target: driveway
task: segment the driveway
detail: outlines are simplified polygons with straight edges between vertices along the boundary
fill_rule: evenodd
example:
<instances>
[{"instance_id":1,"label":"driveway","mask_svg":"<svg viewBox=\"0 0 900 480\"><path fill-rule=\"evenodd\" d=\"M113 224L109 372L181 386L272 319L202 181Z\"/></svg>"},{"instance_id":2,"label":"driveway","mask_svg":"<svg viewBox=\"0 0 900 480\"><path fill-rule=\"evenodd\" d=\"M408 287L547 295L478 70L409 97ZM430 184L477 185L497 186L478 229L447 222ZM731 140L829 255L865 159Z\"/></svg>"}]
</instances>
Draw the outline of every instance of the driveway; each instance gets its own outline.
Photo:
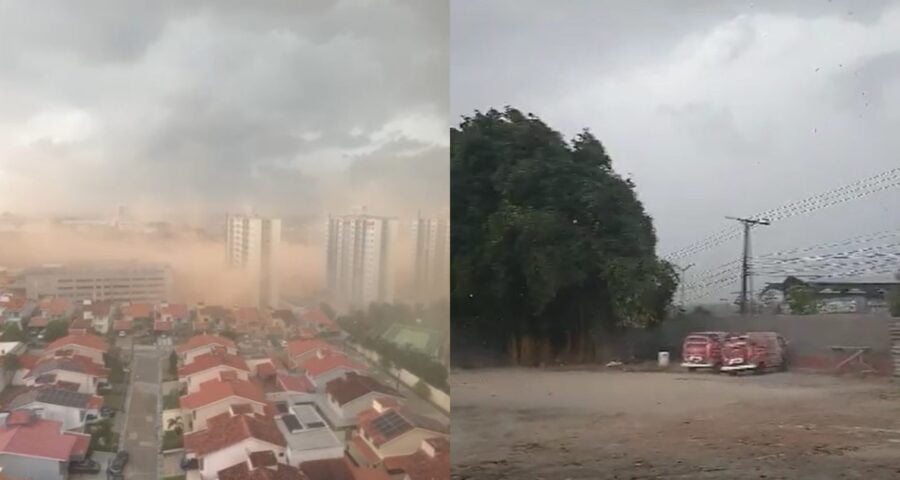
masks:
<instances>
[{"instance_id":1,"label":"driveway","mask_svg":"<svg viewBox=\"0 0 900 480\"><path fill-rule=\"evenodd\" d=\"M158 472L159 442L158 437L160 377L160 352L136 351L132 363L132 393L125 412L127 416L124 435L124 449L130 453L130 459L126 468L125 477L131 480L155 480L159 479Z\"/></svg>"}]
</instances>

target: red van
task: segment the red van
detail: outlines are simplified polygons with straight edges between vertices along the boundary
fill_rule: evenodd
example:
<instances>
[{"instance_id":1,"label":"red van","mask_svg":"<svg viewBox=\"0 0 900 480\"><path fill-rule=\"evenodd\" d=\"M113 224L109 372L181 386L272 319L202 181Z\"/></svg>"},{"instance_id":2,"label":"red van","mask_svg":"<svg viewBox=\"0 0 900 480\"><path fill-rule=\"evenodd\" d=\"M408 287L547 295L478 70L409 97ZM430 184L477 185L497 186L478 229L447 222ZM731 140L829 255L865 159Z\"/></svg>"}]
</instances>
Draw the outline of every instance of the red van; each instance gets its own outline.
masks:
<instances>
[{"instance_id":1,"label":"red van","mask_svg":"<svg viewBox=\"0 0 900 480\"><path fill-rule=\"evenodd\" d=\"M694 332L685 337L682 349L682 366L691 371L701 368L705 368L718 369L722 364L722 346L726 333L724 332Z\"/></svg>"},{"instance_id":2,"label":"red van","mask_svg":"<svg viewBox=\"0 0 900 480\"><path fill-rule=\"evenodd\" d=\"M721 371L736 374L741 371L753 371L757 373L761 373L767 370L786 370L786 342L782 336L774 332L746 332L744 333L730 333L725 338L722 350L722 364Z\"/></svg>"}]
</instances>

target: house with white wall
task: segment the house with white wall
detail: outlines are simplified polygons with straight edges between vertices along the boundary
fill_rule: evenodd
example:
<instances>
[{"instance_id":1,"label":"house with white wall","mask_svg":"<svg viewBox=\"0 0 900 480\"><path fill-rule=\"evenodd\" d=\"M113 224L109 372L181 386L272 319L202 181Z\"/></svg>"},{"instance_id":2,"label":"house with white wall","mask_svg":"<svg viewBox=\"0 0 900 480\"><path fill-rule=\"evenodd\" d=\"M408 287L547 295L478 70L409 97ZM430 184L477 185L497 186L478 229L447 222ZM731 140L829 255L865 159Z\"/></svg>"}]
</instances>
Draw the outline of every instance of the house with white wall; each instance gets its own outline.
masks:
<instances>
[{"instance_id":1,"label":"house with white wall","mask_svg":"<svg viewBox=\"0 0 900 480\"><path fill-rule=\"evenodd\" d=\"M68 466L71 461L80 461L86 458L89 448L90 438L87 434L63 431L60 422L42 419L32 412L25 410L15 410L8 413L0 413L0 463L4 475L11 478L53 480L64 480L68 478Z\"/></svg>"},{"instance_id":2,"label":"house with white wall","mask_svg":"<svg viewBox=\"0 0 900 480\"><path fill-rule=\"evenodd\" d=\"M372 408L375 399L390 397L402 402L404 397L397 390L381 383L372 377L358 374L354 372L349 372L343 377L335 379L327 383L322 404L322 410L330 424L337 428L343 428L355 426L359 414Z\"/></svg>"},{"instance_id":3,"label":"house with white wall","mask_svg":"<svg viewBox=\"0 0 900 480\"><path fill-rule=\"evenodd\" d=\"M182 363L186 365L193 362L194 358L198 356L218 351L224 351L232 355L237 355L238 351L235 342L227 338L215 335L208 334L194 335L186 342L175 349Z\"/></svg>"},{"instance_id":4,"label":"house with white wall","mask_svg":"<svg viewBox=\"0 0 900 480\"><path fill-rule=\"evenodd\" d=\"M386 458L412 455L420 448L423 441L432 438L449 438L449 428L439 421L414 412L392 400L383 401L379 399L374 401L371 409L360 414L358 420L359 427L348 444L348 453L358 465L370 467L381 467Z\"/></svg>"},{"instance_id":5,"label":"house with white wall","mask_svg":"<svg viewBox=\"0 0 900 480\"><path fill-rule=\"evenodd\" d=\"M42 355L42 358L48 358L74 356L78 356L90 359L94 363L98 365L105 365L104 354L108 352L108 346L104 338L97 335L87 334L71 334L54 341L47 347Z\"/></svg>"},{"instance_id":6,"label":"house with white wall","mask_svg":"<svg viewBox=\"0 0 900 480\"><path fill-rule=\"evenodd\" d=\"M196 392L189 393L181 397L179 401L184 417L187 421L186 429L193 431L202 430L206 428L209 419L231 411L236 410L241 413L249 413L262 414L266 413L266 396L260 387L249 381L238 379L216 379L201 384Z\"/></svg>"},{"instance_id":7,"label":"house with white wall","mask_svg":"<svg viewBox=\"0 0 900 480\"><path fill-rule=\"evenodd\" d=\"M366 372L366 368L362 365L352 360L348 357L340 353L322 351L318 351L315 356L305 361L302 365L301 369L306 377L315 387L318 392L324 392L326 385L331 381L344 376L350 373L362 374Z\"/></svg>"},{"instance_id":8,"label":"house with white wall","mask_svg":"<svg viewBox=\"0 0 900 480\"><path fill-rule=\"evenodd\" d=\"M35 387L52 385L73 390L81 393L96 394L99 387L108 382L108 369L92 362L89 358L77 355L70 357L42 358L24 377L24 384L29 387Z\"/></svg>"},{"instance_id":9,"label":"house with white wall","mask_svg":"<svg viewBox=\"0 0 900 480\"><path fill-rule=\"evenodd\" d=\"M331 429L327 423L319 414L313 405L291 405L287 413L279 415L275 421L278 428L287 442L287 460L289 464L296 466L309 461L337 458L342 458L344 454L344 445Z\"/></svg>"},{"instance_id":10,"label":"house with white wall","mask_svg":"<svg viewBox=\"0 0 900 480\"><path fill-rule=\"evenodd\" d=\"M248 459L224 469L218 472L218 480L303 480L306 478L298 468L283 463L279 463L275 452L269 451L258 451L250 454Z\"/></svg>"},{"instance_id":11,"label":"house with white wall","mask_svg":"<svg viewBox=\"0 0 900 480\"><path fill-rule=\"evenodd\" d=\"M236 464L248 461L254 453L271 451L278 463L287 463L286 443L281 433L276 426L273 418L267 416L225 413L209 420L207 428L184 434L184 446L185 456L188 461L196 461L196 470L202 480L215 480L219 472ZM188 477L193 474L188 470Z\"/></svg>"},{"instance_id":12,"label":"house with white wall","mask_svg":"<svg viewBox=\"0 0 900 480\"><path fill-rule=\"evenodd\" d=\"M223 374L227 376L247 381L250 376L250 368L242 357L222 351L216 351L194 357L193 361L178 369L178 379L185 384L188 393L193 393L197 391L202 383L221 378Z\"/></svg>"},{"instance_id":13,"label":"house with white wall","mask_svg":"<svg viewBox=\"0 0 900 480\"><path fill-rule=\"evenodd\" d=\"M99 418L100 410L103 404L103 397L50 386L30 389L13 398L8 404L8 408L30 410L39 412L39 416L44 419L57 421L61 423L61 428L66 431L83 429L88 419L93 418Z\"/></svg>"},{"instance_id":14,"label":"house with white wall","mask_svg":"<svg viewBox=\"0 0 900 480\"><path fill-rule=\"evenodd\" d=\"M314 339L300 339L289 341L286 349L290 360L295 368L301 367L308 359L331 352L335 352L337 350L335 346L323 340L312 338Z\"/></svg>"}]
</instances>

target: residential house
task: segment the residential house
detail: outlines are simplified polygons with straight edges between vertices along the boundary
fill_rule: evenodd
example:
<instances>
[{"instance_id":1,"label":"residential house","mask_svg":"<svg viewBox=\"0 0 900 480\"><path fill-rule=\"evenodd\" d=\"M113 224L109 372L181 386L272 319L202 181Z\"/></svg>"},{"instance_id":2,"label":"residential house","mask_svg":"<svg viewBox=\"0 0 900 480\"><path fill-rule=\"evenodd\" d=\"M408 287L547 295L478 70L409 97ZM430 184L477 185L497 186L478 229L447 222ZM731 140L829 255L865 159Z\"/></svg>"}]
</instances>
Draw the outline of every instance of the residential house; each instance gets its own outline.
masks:
<instances>
[{"instance_id":1,"label":"residential house","mask_svg":"<svg viewBox=\"0 0 900 480\"><path fill-rule=\"evenodd\" d=\"M20 329L24 330L27 322L36 311L37 305L23 296L8 295L0 296L0 323L4 326L11 324L16 324Z\"/></svg>"},{"instance_id":2,"label":"residential house","mask_svg":"<svg viewBox=\"0 0 900 480\"><path fill-rule=\"evenodd\" d=\"M7 355L16 355L20 360L19 364L22 364L22 356L26 355L27 347L25 343L21 342L0 342L0 391L4 390L9 382L16 383L16 377L20 375L21 368L16 371L8 371L4 361L3 357Z\"/></svg>"},{"instance_id":3,"label":"residential house","mask_svg":"<svg viewBox=\"0 0 900 480\"><path fill-rule=\"evenodd\" d=\"M52 297L43 299L39 302L38 307L39 315L48 321L59 320L70 321L75 311L75 307L71 299L64 298Z\"/></svg>"},{"instance_id":4,"label":"residential house","mask_svg":"<svg viewBox=\"0 0 900 480\"><path fill-rule=\"evenodd\" d=\"M288 341L287 349L288 357L294 367L300 366L307 360L316 356L321 353L336 351L336 347L325 341L317 339L300 339Z\"/></svg>"},{"instance_id":5,"label":"residential house","mask_svg":"<svg viewBox=\"0 0 900 480\"><path fill-rule=\"evenodd\" d=\"M220 306L207 306L199 303L196 310L197 314L194 324L194 331L222 330L229 327L234 321L233 313L230 309Z\"/></svg>"},{"instance_id":6,"label":"residential house","mask_svg":"<svg viewBox=\"0 0 900 480\"><path fill-rule=\"evenodd\" d=\"M338 459L328 459L305 462L300 465L300 469L306 476L310 480L392 480L385 470L378 468L378 469L362 467L355 464L346 455L342 458ZM442 477L437 477L433 480L443 480L447 478L446 472Z\"/></svg>"},{"instance_id":7,"label":"residential house","mask_svg":"<svg viewBox=\"0 0 900 480\"><path fill-rule=\"evenodd\" d=\"M422 441L419 450L412 454L405 456L389 457L384 460L383 467L393 480L429 480L448 479L450 470L450 458L449 449L450 445L448 439L444 437L433 437Z\"/></svg>"},{"instance_id":8,"label":"residential house","mask_svg":"<svg viewBox=\"0 0 900 480\"><path fill-rule=\"evenodd\" d=\"M92 394L81 393L66 389L51 386L30 389L13 398L6 407L12 409L23 409L39 411L41 418L60 422L63 430L81 430L90 418L99 418L99 413L103 403L103 398Z\"/></svg>"},{"instance_id":9,"label":"residential house","mask_svg":"<svg viewBox=\"0 0 900 480\"><path fill-rule=\"evenodd\" d=\"M153 329L154 333L157 335L163 336L171 334L174 327L174 322L171 320L158 318L154 320Z\"/></svg>"},{"instance_id":10,"label":"residential house","mask_svg":"<svg viewBox=\"0 0 900 480\"><path fill-rule=\"evenodd\" d=\"M223 350L228 353L236 356L238 352L235 342L230 339L216 335L204 334L200 334L192 337L186 342L175 349L183 364L187 364L192 363L195 357L217 351Z\"/></svg>"},{"instance_id":11,"label":"residential house","mask_svg":"<svg viewBox=\"0 0 900 480\"><path fill-rule=\"evenodd\" d=\"M242 357L223 351L217 351L197 356L190 362L178 369L178 379L185 384L189 393L196 392L201 384L207 381L220 378L223 372L228 372L235 377L245 381L249 380L250 369Z\"/></svg>"},{"instance_id":12,"label":"residential house","mask_svg":"<svg viewBox=\"0 0 900 480\"><path fill-rule=\"evenodd\" d=\"M318 332L333 332L339 330L335 322L319 308L315 308L305 311L300 317L300 322L306 326L314 329Z\"/></svg>"},{"instance_id":13,"label":"residential house","mask_svg":"<svg viewBox=\"0 0 900 480\"><path fill-rule=\"evenodd\" d=\"M196 392L187 394L180 398L180 406L190 425L186 425L192 431L205 429L209 419L230 411L235 407L240 411L248 411L259 414L265 414L267 402L264 392L259 386L249 381L232 378L226 378L208 381L202 384Z\"/></svg>"},{"instance_id":14,"label":"residential house","mask_svg":"<svg viewBox=\"0 0 900 480\"><path fill-rule=\"evenodd\" d=\"M90 322L90 327L96 332L102 335L107 334L111 326L112 314L112 302L106 301L100 301L84 300L82 308L82 319L86 321ZM72 332L70 326L70 334Z\"/></svg>"},{"instance_id":15,"label":"residential house","mask_svg":"<svg viewBox=\"0 0 900 480\"><path fill-rule=\"evenodd\" d=\"M186 304L172 304L164 303L159 305L157 311L157 319L175 323L175 324L187 321L189 318L189 312Z\"/></svg>"},{"instance_id":16,"label":"residential house","mask_svg":"<svg viewBox=\"0 0 900 480\"><path fill-rule=\"evenodd\" d=\"M374 400L379 398L392 397L399 401L403 400L403 396L395 389L381 383L369 376L361 375L351 371L343 377L332 380L326 384L324 401L321 406L324 413L331 424L336 428L344 428L356 425L358 415L371 408Z\"/></svg>"},{"instance_id":17,"label":"residential house","mask_svg":"<svg viewBox=\"0 0 900 480\"><path fill-rule=\"evenodd\" d=\"M380 399L373 401L373 408L360 414L358 420L359 427L348 444L348 453L359 465L371 467L380 467L386 458L412 455L416 453L424 440L434 438L448 438L448 427L435 419L418 414L390 399L384 401Z\"/></svg>"},{"instance_id":18,"label":"residential house","mask_svg":"<svg viewBox=\"0 0 900 480\"><path fill-rule=\"evenodd\" d=\"M274 403L276 407L283 413L287 413L288 405L315 404L319 402L321 395L316 393L315 388L309 380L304 375L295 375L284 372L278 372L275 377L274 386L271 390L266 390L266 396L269 401Z\"/></svg>"},{"instance_id":19,"label":"residential house","mask_svg":"<svg viewBox=\"0 0 900 480\"><path fill-rule=\"evenodd\" d=\"M349 373L353 372L361 374L366 372L365 367L340 353L328 352L323 352L319 351L316 356L305 361L300 367L307 378L316 388L317 391L324 392L327 383L331 381L344 376Z\"/></svg>"},{"instance_id":20,"label":"residential house","mask_svg":"<svg viewBox=\"0 0 900 480\"><path fill-rule=\"evenodd\" d=\"M75 355L88 358L94 363L98 365L105 365L104 355L108 352L108 346L104 338L96 335L88 334L71 334L53 341L46 349L41 357L48 358Z\"/></svg>"},{"instance_id":21,"label":"residential house","mask_svg":"<svg viewBox=\"0 0 900 480\"><path fill-rule=\"evenodd\" d=\"M9 413L0 413L0 465L3 469L3 474L13 478L49 480L63 480L68 478L68 466L71 461L81 461L87 457L91 436L81 433L63 431L59 421L41 419L31 411L23 410L16 410Z\"/></svg>"},{"instance_id":22,"label":"residential house","mask_svg":"<svg viewBox=\"0 0 900 480\"><path fill-rule=\"evenodd\" d=\"M116 334L119 335L123 332L127 334L131 332L134 326L132 320L122 319L116 319L113 324L113 329Z\"/></svg>"},{"instance_id":23,"label":"residential house","mask_svg":"<svg viewBox=\"0 0 900 480\"><path fill-rule=\"evenodd\" d=\"M281 415L276 418L276 424L287 443L287 460L289 464L297 466L307 461L335 458L342 458L344 454L344 445L330 428L323 418L319 414L314 406L308 405L294 405L289 408L287 413Z\"/></svg>"},{"instance_id":24,"label":"residential house","mask_svg":"<svg viewBox=\"0 0 900 480\"><path fill-rule=\"evenodd\" d=\"M185 456L188 461L196 461L196 468L202 480L212 480L217 478L219 472L239 463L246 462L257 452L272 452L278 463L286 463L286 443L273 418L261 415L251 415L228 412L208 420L207 428L184 434L184 446Z\"/></svg>"},{"instance_id":25,"label":"residential house","mask_svg":"<svg viewBox=\"0 0 900 480\"><path fill-rule=\"evenodd\" d=\"M91 320L80 318L74 318L70 324L68 331L70 334L85 335L92 333L92 324Z\"/></svg>"},{"instance_id":26,"label":"residential house","mask_svg":"<svg viewBox=\"0 0 900 480\"><path fill-rule=\"evenodd\" d=\"M246 461L241 462L219 471L218 476L218 480L308 480L298 468L278 462L275 452L271 451L260 451L251 453Z\"/></svg>"},{"instance_id":27,"label":"residential house","mask_svg":"<svg viewBox=\"0 0 900 480\"><path fill-rule=\"evenodd\" d=\"M43 357L24 377L24 384L30 387L52 385L83 393L95 394L101 386L108 382L108 369L95 363L89 358L78 355L74 355L67 357Z\"/></svg>"}]
</instances>

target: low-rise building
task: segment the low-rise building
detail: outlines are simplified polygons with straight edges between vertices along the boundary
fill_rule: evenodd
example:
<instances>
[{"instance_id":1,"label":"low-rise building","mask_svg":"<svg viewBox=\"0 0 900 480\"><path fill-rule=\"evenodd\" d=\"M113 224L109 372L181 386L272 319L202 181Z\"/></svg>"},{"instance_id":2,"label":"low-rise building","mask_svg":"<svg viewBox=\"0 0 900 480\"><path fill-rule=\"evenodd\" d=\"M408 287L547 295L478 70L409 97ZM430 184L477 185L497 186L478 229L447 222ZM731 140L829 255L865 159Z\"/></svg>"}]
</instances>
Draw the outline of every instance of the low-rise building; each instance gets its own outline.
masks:
<instances>
[{"instance_id":1,"label":"low-rise building","mask_svg":"<svg viewBox=\"0 0 900 480\"><path fill-rule=\"evenodd\" d=\"M103 398L92 394L81 393L66 389L51 386L30 389L13 398L7 406L11 409L21 409L38 411L41 418L60 422L62 430L79 430L83 429L87 421L92 418L99 418L99 413L103 403Z\"/></svg>"},{"instance_id":2,"label":"low-rise building","mask_svg":"<svg viewBox=\"0 0 900 480\"><path fill-rule=\"evenodd\" d=\"M387 458L414 455L425 440L435 438L448 438L448 427L436 420L414 412L392 400L383 401L379 399L373 402L373 408L360 414L358 420L359 429L352 437L348 445L348 452L357 464L369 467L381 467Z\"/></svg>"},{"instance_id":3,"label":"low-rise building","mask_svg":"<svg viewBox=\"0 0 900 480\"><path fill-rule=\"evenodd\" d=\"M212 380L200 385L198 391L182 396L179 403L186 419L189 423L188 428L193 431L205 429L209 419L235 409L240 412L250 412L260 414L265 414L267 402L264 393L260 387L249 381L232 378Z\"/></svg>"},{"instance_id":4,"label":"low-rise building","mask_svg":"<svg viewBox=\"0 0 900 480\"><path fill-rule=\"evenodd\" d=\"M219 351L224 351L232 355L237 355L238 352L236 343L230 339L216 335L206 334L194 335L186 342L175 349L183 364L189 364L198 356Z\"/></svg>"},{"instance_id":5,"label":"low-rise building","mask_svg":"<svg viewBox=\"0 0 900 480\"><path fill-rule=\"evenodd\" d=\"M327 383L350 373L364 374L366 370L364 366L352 360L348 357L340 353L330 352L319 352L316 356L305 361L300 367L309 381L315 386L317 391L324 392Z\"/></svg>"},{"instance_id":6,"label":"low-rise building","mask_svg":"<svg viewBox=\"0 0 900 480\"><path fill-rule=\"evenodd\" d=\"M187 321L189 318L189 312L186 304L175 304L163 303L158 306L157 311L157 318L163 320L175 323L179 323Z\"/></svg>"},{"instance_id":7,"label":"low-rise building","mask_svg":"<svg viewBox=\"0 0 900 480\"><path fill-rule=\"evenodd\" d=\"M190 362L178 369L179 380L184 383L189 394L198 391L200 385L208 381L220 378L223 373L245 381L249 380L250 370L243 358L224 351L217 351L197 356Z\"/></svg>"},{"instance_id":8,"label":"low-rise building","mask_svg":"<svg viewBox=\"0 0 900 480\"><path fill-rule=\"evenodd\" d=\"M319 355L336 351L336 348L331 344L322 340L316 339L301 339L289 341L287 347L288 359L292 362L294 367L299 367L308 360Z\"/></svg>"},{"instance_id":9,"label":"low-rise building","mask_svg":"<svg viewBox=\"0 0 900 480\"><path fill-rule=\"evenodd\" d=\"M344 446L322 417L318 413L315 407L310 405L294 405L289 408L288 412L277 417L276 424L286 441L287 445L287 460L290 465L298 466L304 462L308 461L335 458L342 458L344 454Z\"/></svg>"},{"instance_id":10,"label":"low-rise building","mask_svg":"<svg viewBox=\"0 0 900 480\"><path fill-rule=\"evenodd\" d=\"M256 452L272 452L278 463L287 463L286 443L273 418L260 415L251 415L229 412L210 419L207 428L189 433L184 435L185 456L188 461L196 460L197 470L203 480L211 480L216 479L220 471L237 464L248 461Z\"/></svg>"},{"instance_id":11,"label":"low-rise building","mask_svg":"<svg viewBox=\"0 0 900 480\"><path fill-rule=\"evenodd\" d=\"M249 455L247 460L231 466L218 472L218 480L314 480L305 478L302 472L298 468L283 463L279 463L274 451L262 451L252 453Z\"/></svg>"},{"instance_id":12,"label":"low-rise building","mask_svg":"<svg viewBox=\"0 0 900 480\"><path fill-rule=\"evenodd\" d=\"M112 302L106 301L98 301L84 300L82 308L82 319L90 322L90 327L96 332L102 335L107 334L111 326L112 314Z\"/></svg>"},{"instance_id":13,"label":"low-rise building","mask_svg":"<svg viewBox=\"0 0 900 480\"><path fill-rule=\"evenodd\" d=\"M435 437L423 440L418 451L410 455L385 458L384 463L384 468L392 479L403 480L433 480L449 478L450 467L449 442L445 437Z\"/></svg>"},{"instance_id":14,"label":"low-rise building","mask_svg":"<svg viewBox=\"0 0 900 480\"><path fill-rule=\"evenodd\" d=\"M95 394L101 386L108 382L108 369L93 362L89 358L77 355L66 357L42 358L24 377L25 386L33 387L53 385L82 393Z\"/></svg>"},{"instance_id":15,"label":"low-rise building","mask_svg":"<svg viewBox=\"0 0 900 480\"><path fill-rule=\"evenodd\" d=\"M42 355L43 358L50 358L64 356L71 356L75 355L90 359L94 363L98 365L105 365L104 355L108 352L108 346L104 338L96 335L88 334L71 334L58 339L49 344Z\"/></svg>"},{"instance_id":16,"label":"low-rise building","mask_svg":"<svg viewBox=\"0 0 900 480\"><path fill-rule=\"evenodd\" d=\"M9 413L0 413L0 464L3 470L3 474L13 478L51 480L63 480L68 478L68 466L71 461L82 461L89 451L90 436L80 433L63 431L59 421L41 419L31 411L23 410L16 410Z\"/></svg>"},{"instance_id":17,"label":"low-rise building","mask_svg":"<svg viewBox=\"0 0 900 480\"><path fill-rule=\"evenodd\" d=\"M322 409L329 422L336 428L344 428L356 425L358 415L372 407L372 402L379 398L391 397L400 401L404 398L399 392L392 388L379 382L371 377L351 372L345 376L331 381L325 386L325 396Z\"/></svg>"}]
</instances>

